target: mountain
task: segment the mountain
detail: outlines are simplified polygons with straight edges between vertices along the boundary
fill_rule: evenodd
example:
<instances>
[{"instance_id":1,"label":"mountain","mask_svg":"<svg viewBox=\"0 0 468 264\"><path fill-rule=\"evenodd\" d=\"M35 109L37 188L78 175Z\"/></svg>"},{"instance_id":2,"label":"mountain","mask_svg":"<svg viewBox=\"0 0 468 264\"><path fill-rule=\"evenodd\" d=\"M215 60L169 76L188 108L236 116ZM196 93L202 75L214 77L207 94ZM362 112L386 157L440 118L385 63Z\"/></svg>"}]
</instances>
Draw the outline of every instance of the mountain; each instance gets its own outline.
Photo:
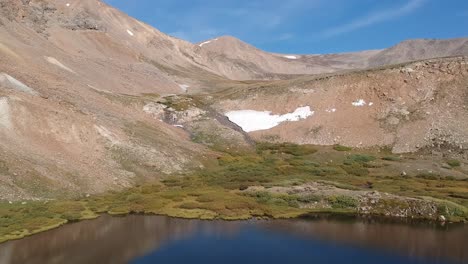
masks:
<instances>
[{"instance_id":1,"label":"mountain","mask_svg":"<svg viewBox=\"0 0 468 264\"><path fill-rule=\"evenodd\" d=\"M263 51L232 37L223 37L195 44L169 36L97 0L66 1L62 0L0 0L0 192L5 200L40 199L62 196L79 196L124 188L170 174L181 173L205 166L205 162L217 156L222 148L251 148L255 140L288 141L299 143L330 144L370 147L391 147L396 152L413 151L434 145L445 145L459 149L466 149L466 101L467 58L437 59L404 66L398 65L376 70L358 71L371 67L441 56L467 55L467 39L440 41L421 40L406 42L386 50L324 55L273 54ZM296 122L286 122L267 130L247 132L224 116L228 112L238 110L258 110L286 114L306 105L315 113L312 117ZM374 107L354 108L352 102L362 99L374 103ZM334 115L325 114L334 109L338 112Z\"/></svg>"},{"instance_id":2,"label":"mountain","mask_svg":"<svg viewBox=\"0 0 468 264\"><path fill-rule=\"evenodd\" d=\"M468 55L468 38L458 38L460 39L438 40L434 40L418 39L405 41L382 51L377 54L370 59L369 64L371 66L379 66L406 62L425 59Z\"/></svg>"},{"instance_id":3,"label":"mountain","mask_svg":"<svg viewBox=\"0 0 468 264\"><path fill-rule=\"evenodd\" d=\"M225 36L206 41L198 44L203 50L207 52L213 66L219 74L228 78L236 80L248 80L255 79L259 80L270 79L288 79L295 75L330 73L342 70L368 67L366 59L378 53L380 51L368 51L353 53L322 55L307 55L279 54L269 53L258 49L231 36Z\"/></svg>"},{"instance_id":4,"label":"mountain","mask_svg":"<svg viewBox=\"0 0 468 264\"><path fill-rule=\"evenodd\" d=\"M131 18L99 1L91 0L67 2L63 1L2 1L0 5L1 14L0 41L0 190L3 199L15 200L20 198L49 197L60 195L93 193L130 186L141 180L154 178L188 168L202 166L197 157L209 152L206 147L193 143L183 130L154 118L143 110L145 105L158 99L161 94L183 93L178 77L173 77L153 65L157 63L166 67L194 67L193 62L182 53L184 46L193 47L190 43L171 38L148 26Z\"/></svg>"},{"instance_id":5,"label":"mountain","mask_svg":"<svg viewBox=\"0 0 468 264\"><path fill-rule=\"evenodd\" d=\"M216 72L230 79L242 80L249 79L279 79L292 78L284 75L298 75L331 73L345 70L362 69L432 58L468 55L468 38L444 40L408 40L388 49L336 54L312 55L280 54L269 53L262 51L233 37L228 36L213 39L197 44L209 53Z\"/></svg>"}]
</instances>

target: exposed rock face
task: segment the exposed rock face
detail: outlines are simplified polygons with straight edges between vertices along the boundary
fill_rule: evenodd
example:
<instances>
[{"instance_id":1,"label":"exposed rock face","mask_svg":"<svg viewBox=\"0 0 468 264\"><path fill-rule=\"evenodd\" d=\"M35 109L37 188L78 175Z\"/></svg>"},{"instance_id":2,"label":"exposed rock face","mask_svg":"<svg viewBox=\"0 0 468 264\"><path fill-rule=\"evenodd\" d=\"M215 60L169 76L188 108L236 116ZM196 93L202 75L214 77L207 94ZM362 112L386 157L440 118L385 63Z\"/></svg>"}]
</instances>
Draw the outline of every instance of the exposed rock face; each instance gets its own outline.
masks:
<instances>
[{"instance_id":1,"label":"exposed rock face","mask_svg":"<svg viewBox=\"0 0 468 264\"><path fill-rule=\"evenodd\" d=\"M301 185L290 187L276 187L266 188L259 186L248 187L244 192L248 193L267 192L273 194L284 194L293 195L301 197L314 197L313 201L307 201L307 199L302 199L299 203L299 207L304 208L332 208L330 200L334 197L347 197L353 201L352 207L357 210L358 214L363 215L384 216L386 217L399 218L431 219L438 220L437 207L435 202L383 193L375 191L353 190L344 189L322 183L312 182Z\"/></svg>"},{"instance_id":2,"label":"exposed rock face","mask_svg":"<svg viewBox=\"0 0 468 264\"><path fill-rule=\"evenodd\" d=\"M61 18L62 25L66 28L73 30L96 30L101 31L105 30L100 21L85 11L81 11L75 15L70 19L65 18Z\"/></svg>"},{"instance_id":3,"label":"exposed rock face","mask_svg":"<svg viewBox=\"0 0 468 264\"><path fill-rule=\"evenodd\" d=\"M239 150L243 150L250 147L253 143L249 136L233 123L229 122L227 118L205 105L197 105L192 99L173 96L167 99L157 103L152 103L145 106L144 110L154 118L182 129L190 133L191 139L195 142L212 148L213 149L234 151Z\"/></svg>"},{"instance_id":4,"label":"exposed rock face","mask_svg":"<svg viewBox=\"0 0 468 264\"><path fill-rule=\"evenodd\" d=\"M388 194L375 192L370 192L360 197L359 202L358 212L365 215L367 214L380 215L388 217L409 218L421 218L436 219L437 215L437 207L434 202L418 199L399 197Z\"/></svg>"}]
</instances>

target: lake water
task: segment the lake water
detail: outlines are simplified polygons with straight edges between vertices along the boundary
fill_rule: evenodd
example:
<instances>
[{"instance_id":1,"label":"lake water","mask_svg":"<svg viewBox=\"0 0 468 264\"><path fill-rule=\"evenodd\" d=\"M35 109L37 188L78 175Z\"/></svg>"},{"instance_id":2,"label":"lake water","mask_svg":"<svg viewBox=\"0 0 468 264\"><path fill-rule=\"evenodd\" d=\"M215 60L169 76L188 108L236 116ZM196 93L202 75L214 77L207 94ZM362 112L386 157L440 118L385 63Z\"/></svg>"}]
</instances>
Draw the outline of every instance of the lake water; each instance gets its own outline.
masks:
<instances>
[{"instance_id":1,"label":"lake water","mask_svg":"<svg viewBox=\"0 0 468 264\"><path fill-rule=\"evenodd\" d=\"M139 216L117 217L104 216L98 219L67 225L61 228L16 241L0 244L0 264L69 263L142 263L257 263L361 263L399 263L468 263L468 225L411 224L395 223L365 219L333 219L322 217L310 219L264 221L256 220L237 222L186 220L157 216Z\"/></svg>"}]
</instances>

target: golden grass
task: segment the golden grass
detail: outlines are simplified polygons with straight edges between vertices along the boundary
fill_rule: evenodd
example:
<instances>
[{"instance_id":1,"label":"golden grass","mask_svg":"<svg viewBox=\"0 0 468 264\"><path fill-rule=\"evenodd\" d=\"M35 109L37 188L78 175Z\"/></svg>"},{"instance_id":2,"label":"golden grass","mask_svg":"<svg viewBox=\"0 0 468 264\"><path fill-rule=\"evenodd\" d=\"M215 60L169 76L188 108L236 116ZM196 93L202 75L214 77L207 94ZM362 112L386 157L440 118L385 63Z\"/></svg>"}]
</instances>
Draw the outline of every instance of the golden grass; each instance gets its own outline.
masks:
<instances>
[{"instance_id":1,"label":"golden grass","mask_svg":"<svg viewBox=\"0 0 468 264\"><path fill-rule=\"evenodd\" d=\"M321 212L347 214L356 214L358 202L355 198L338 194L324 197L278 194L273 194L266 192L250 192L240 191L252 186L262 186L268 189L275 186L293 186L311 182L319 182L345 189L360 190L371 188L383 192L432 201L438 205L438 212L445 215L452 221L468 221L468 181L449 178L424 178L412 176L384 176L394 174L384 166L379 166L379 162L393 162L381 160L385 153L351 153L336 151L330 148L330 153L322 152L311 146L301 146L290 144L258 144L257 151L240 154L224 154L209 166L185 176L174 175L156 183L139 186L120 192L114 192L77 200L18 203L0 203L0 241L16 239L62 225L68 222L94 218L104 213L115 215L137 214L154 214L185 218L235 220L248 219L253 217L286 218ZM317 201L325 202L328 206L311 209L300 207L304 203L311 203ZM343 166L351 166L368 170L368 174L359 174L347 171ZM385 201L385 207L402 206L392 201ZM326 162L330 157L337 162L332 163ZM394 162L405 163L403 158Z\"/></svg>"}]
</instances>

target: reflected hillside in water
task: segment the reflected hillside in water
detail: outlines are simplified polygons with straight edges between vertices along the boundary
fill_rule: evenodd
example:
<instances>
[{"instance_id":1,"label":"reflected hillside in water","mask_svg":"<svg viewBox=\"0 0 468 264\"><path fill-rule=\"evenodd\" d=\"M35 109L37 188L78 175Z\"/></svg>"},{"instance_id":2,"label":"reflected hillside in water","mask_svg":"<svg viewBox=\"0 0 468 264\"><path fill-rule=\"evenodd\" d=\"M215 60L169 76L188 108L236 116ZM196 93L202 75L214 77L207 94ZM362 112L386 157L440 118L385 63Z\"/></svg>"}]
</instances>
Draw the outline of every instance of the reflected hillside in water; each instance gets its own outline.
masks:
<instances>
[{"instance_id":1,"label":"reflected hillside in water","mask_svg":"<svg viewBox=\"0 0 468 264\"><path fill-rule=\"evenodd\" d=\"M69 263L126 263L134 259L154 252L164 245L193 237L201 233L214 237L230 238L235 239L238 233L246 226L264 231L283 234L304 239L316 240L361 247L378 249L400 255L444 260L449 260L455 263L468 263L468 254L465 249L468 242L468 226L450 226L434 228L428 225L411 225L375 222L369 220L341 221L322 219L233 222L187 220L156 216L138 216L116 217L104 216L98 219L67 225L61 228L16 241L0 244L0 263L4 264Z\"/></svg>"},{"instance_id":2,"label":"reflected hillside in water","mask_svg":"<svg viewBox=\"0 0 468 264\"><path fill-rule=\"evenodd\" d=\"M446 225L442 226L437 223L416 223L408 224L387 220L363 219L343 219L340 221L331 221L323 219L308 219L306 220L273 221L261 224L262 227L272 232L282 232L306 239L312 239L333 242L355 246L370 248L386 251L395 254L419 258L423 257L440 261L447 260L457 263L468 263L468 225Z\"/></svg>"},{"instance_id":3,"label":"reflected hillside in water","mask_svg":"<svg viewBox=\"0 0 468 264\"><path fill-rule=\"evenodd\" d=\"M225 235L230 233L230 227L234 233L237 225L213 222L190 221L179 219L155 216L138 216L116 217L104 216L94 220L81 222L63 226L63 227L20 240L0 244L0 264L21 264L26 263L30 264L49 263L126 263L136 257L141 256L156 249L166 243L186 238L199 231L219 233Z\"/></svg>"}]
</instances>

